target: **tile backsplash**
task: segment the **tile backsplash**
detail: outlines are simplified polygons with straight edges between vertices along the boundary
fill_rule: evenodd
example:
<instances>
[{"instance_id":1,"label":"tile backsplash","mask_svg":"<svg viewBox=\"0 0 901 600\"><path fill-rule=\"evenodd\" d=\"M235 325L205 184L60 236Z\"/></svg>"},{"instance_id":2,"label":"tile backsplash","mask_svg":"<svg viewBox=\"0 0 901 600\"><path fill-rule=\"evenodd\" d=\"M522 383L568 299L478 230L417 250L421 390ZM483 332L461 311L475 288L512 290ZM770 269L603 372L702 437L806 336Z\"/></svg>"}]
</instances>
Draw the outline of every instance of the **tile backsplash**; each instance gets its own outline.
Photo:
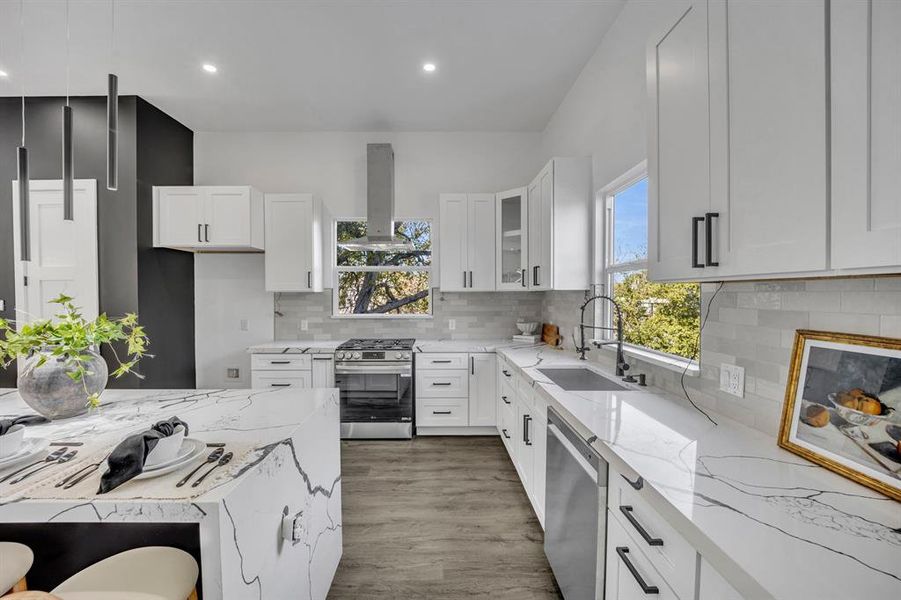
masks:
<instances>
[{"instance_id":1,"label":"tile backsplash","mask_svg":"<svg viewBox=\"0 0 901 600\"><path fill-rule=\"evenodd\" d=\"M702 333L701 352L701 372L699 377L685 376L685 384L696 403L774 436L778 433L795 329L811 329L901 338L901 277L892 277L748 282L732 282L724 284L710 304L719 284L702 284L702 317L710 311ZM548 292L544 300L543 315L569 330L578 322L578 309L583 292ZM681 395L680 373L632 358L633 372L647 372L651 384ZM740 365L745 369L745 393L743 398L734 397L718 390L721 363ZM613 353L593 351L589 355L591 359L613 366Z\"/></svg>"},{"instance_id":2,"label":"tile backsplash","mask_svg":"<svg viewBox=\"0 0 901 600\"><path fill-rule=\"evenodd\" d=\"M543 293L513 292L491 292L443 293L436 289L433 296L433 316L429 319L404 318L382 319L344 319L332 317L332 292L313 294L291 293L277 294L275 300L277 313L275 320L275 340L337 340L355 337L418 337L424 339L448 338L453 339L503 339L519 332L514 325L518 321L541 321ZM455 330L450 330L450 320L455 320ZM302 320L306 320L307 330L302 330Z\"/></svg>"}]
</instances>

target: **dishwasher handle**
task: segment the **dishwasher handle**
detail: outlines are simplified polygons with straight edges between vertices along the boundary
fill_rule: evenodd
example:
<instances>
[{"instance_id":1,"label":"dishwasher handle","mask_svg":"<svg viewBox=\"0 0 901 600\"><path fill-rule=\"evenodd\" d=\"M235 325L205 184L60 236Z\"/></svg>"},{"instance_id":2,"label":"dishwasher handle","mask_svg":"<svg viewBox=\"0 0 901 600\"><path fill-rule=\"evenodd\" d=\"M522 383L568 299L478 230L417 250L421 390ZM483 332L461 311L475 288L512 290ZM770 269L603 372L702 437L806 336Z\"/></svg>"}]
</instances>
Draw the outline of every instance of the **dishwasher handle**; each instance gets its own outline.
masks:
<instances>
[{"instance_id":1,"label":"dishwasher handle","mask_svg":"<svg viewBox=\"0 0 901 600\"><path fill-rule=\"evenodd\" d=\"M598 476L598 470L590 461L586 454L577 449L573 444L561 431L556 424L549 423L547 427L547 432L552 435L567 451L592 480L597 484Z\"/></svg>"}]
</instances>

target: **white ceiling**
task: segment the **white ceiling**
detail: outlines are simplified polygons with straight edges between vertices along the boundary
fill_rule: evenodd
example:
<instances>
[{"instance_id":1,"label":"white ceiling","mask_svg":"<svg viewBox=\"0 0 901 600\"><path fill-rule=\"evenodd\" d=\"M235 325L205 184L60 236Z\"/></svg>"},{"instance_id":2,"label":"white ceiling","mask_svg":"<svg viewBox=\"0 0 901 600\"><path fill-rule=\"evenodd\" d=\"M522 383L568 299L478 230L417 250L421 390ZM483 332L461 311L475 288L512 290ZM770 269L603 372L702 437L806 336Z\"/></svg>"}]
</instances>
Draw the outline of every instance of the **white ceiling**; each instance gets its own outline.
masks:
<instances>
[{"instance_id":1,"label":"white ceiling","mask_svg":"<svg viewBox=\"0 0 901 600\"><path fill-rule=\"evenodd\" d=\"M356 1L224 0L115 0L117 19L114 70L120 76L120 94L138 94L197 131L375 131L542 131L623 5L624 0L371 0ZM66 3L62 0L25 0L25 67L20 58L19 0L0 0L0 68L10 75L0 79L0 96L20 95L24 69L26 95L60 95L66 93ZM77 95L105 94L106 74L110 68L111 0L70 0L70 94ZM220 71L212 76L200 70L203 62L215 63ZM420 69L424 61L436 62L438 70L429 76Z\"/></svg>"}]
</instances>

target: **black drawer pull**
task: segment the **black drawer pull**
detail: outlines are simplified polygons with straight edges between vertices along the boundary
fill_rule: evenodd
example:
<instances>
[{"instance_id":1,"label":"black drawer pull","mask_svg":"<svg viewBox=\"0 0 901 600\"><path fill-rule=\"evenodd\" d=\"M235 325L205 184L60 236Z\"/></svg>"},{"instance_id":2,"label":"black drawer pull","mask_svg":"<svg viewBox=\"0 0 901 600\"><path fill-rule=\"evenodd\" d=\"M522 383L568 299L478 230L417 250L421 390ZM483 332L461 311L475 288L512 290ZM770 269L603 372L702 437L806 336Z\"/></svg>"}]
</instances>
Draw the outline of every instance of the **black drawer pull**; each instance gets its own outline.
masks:
<instances>
[{"instance_id":1,"label":"black drawer pull","mask_svg":"<svg viewBox=\"0 0 901 600\"><path fill-rule=\"evenodd\" d=\"M452 362L451 360L432 360L431 362L434 364L448 364Z\"/></svg>"},{"instance_id":2,"label":"black drawer pull","mask_svg":"<svg viewBox=\"0 0 901 600\"><path fill-rule=\"evenodd\" d=\"M692 268L703 268L706 266L698 260L698 247L699 243L698 226L699 223L705 221L705 217L692 217L692 252L691 256L692 264Z\"/></svg>"},{"instance_id":3,"label":"black drawer pull","mask_svg":"<svg viewBox=\"0 0 901 600\"><path fill-rule=\"evenodd\" d=\"M506 377L510 377L511 375L511 373L510 372L506 370L502 370L502 372Z\"/></svg>"},{"instance_id":4,"label":"black drawer pull","mask_svg":"<svg viewBox=\"0 0 901 600\"><path fill-rule=\"evenodd\" d=\"M503 434L506 439L510 439L511 436L508 434L507 429L503 428L502 431Z\"/></svg>"},{"instance_id":5,"label":"black drawer pull","mask_svg":"<svg viewBox=\"0 0 901 600\"><path fill-rule=\"evenodd\" d=\"M706 224L706 229L705 233L706 237L705 252L705 262L707 267L719 267L719 262L713 260L713 218L719 219L719 212L709 212L705 214Z\"/></svg>"},{"instance_id":6,"label":"black drawer pull","mask_svg":"<svg viewBox=\"0 0 901 600\"><path fill-rule=\"evenodd\" d=\"M292 385L289 383L271 383L270 386L273 387L289 387Z\"/></svg>"},{"instance_id":7,"label":"black drawer pull","mask_svg":"<svg viewBox=\"0 0 901 600\"><path fill-rule=\"evenodd\" d=\"M633 576L645 594L659 594L659 589L655 586L648 586L627 556L629 549L628 547L621 546L616 548L616 551L619 557Z\"/></svg>"},{"instance_id":8,"label":"black drawer pull","mask_svg":"<svg viewBox=\"0 0 901 600\"><path fill-rule=\"evenodd\" d=\"M523 288L527 287L526 269L523 268L521 271L521 282Z\"/></svg>"},{"instance_id":9,"label":"black drawer pull","mask_svg":"<svg viewBox=\"0 0 901 600\"><path fill-rule=\"evenodd\" d=\"M633 507L629 505L621 505L619 508L622 513L638 532L645 541L651 546L663 546L664 544L663 540L659 538L653 538L636 519L633 515Z\"/></svg>"},{"instance_id":10,"label":"black drawer pull","mask_svg":"<svg viewBox=\"0 0 901 600\"><path fill-rule=\"evenodd\" d=\"M273 365L277 365L290 364L291 361L285 360L283 361L270 361L270 364Z\"/></svg>"},{"instance_id":11,"label":"black drawer pull","mask_svg":"<svg viewBox=\"0 0 901 600\"><path fill-rule=\"evenodd\" d=\"M448 415L452 414L452 411L434 411L433 409L433 414L436 415Z\"/></svg>"},{"instance_id":12,"label":"black drawer pull","mask_svg":"<svg viewBox=\"0 0 901 600\"><path fill-rule=\"evenodd\" d=\"M434 382L433 381L432 386L450 386L451 384L451 382Z\"/></svg>"},{"instance_id":13,"label":"black drawer pull","mask_svg":"<svg viewBox=\"0 0 901 600\"><path fill-rule=\"evenodd\" d=\"M625 475L621 474L621 476L633 489L637 490L641 490L643 487L643 479L640 475L634 482L628 479Z\"/></svg>"},{"instance_id":14,"label":"black drawer pull","mask_svg":"<svg viewBox=\"0 0 901 600\"><path fill-rule=\"evenodd\" d=\"M501 396L503 402L508 405L512 403L507 399L507 396Z\"/></svg>"},{"instance_id":15,"label":"black drawer pull","mask_svg":"<svg viewBox=\"0 0 901 600\"><path fill-rule=\"evenodd\" d=\"M524 442L527 446L531 446L532 442L530 436L529 426L533 418L529 415L524 415Z\"/></svg>"}]
</instances>

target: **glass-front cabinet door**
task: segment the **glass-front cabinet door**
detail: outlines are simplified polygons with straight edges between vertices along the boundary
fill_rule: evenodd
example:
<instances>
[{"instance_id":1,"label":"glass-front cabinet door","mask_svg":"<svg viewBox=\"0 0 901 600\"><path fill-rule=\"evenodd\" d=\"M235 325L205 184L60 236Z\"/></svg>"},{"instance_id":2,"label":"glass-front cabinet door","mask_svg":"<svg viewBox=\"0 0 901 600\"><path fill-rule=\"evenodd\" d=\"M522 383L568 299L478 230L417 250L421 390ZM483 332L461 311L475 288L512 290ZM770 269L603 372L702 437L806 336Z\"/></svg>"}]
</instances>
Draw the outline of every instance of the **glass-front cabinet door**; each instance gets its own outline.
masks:
<instances>
[{"instance_id":1,"label":"glass-front cabinet door","mask_svg":"<svg viewBox=\"0 0 901 600\"><path fill-rule=\"evenodd\" d=\"M518 188L497 194L497 256L496 260L497 290L528 289L527 271L528 267L528 242L527 238L528 226L528 209L526 188Z\"/></svg>"}]
</instances>

